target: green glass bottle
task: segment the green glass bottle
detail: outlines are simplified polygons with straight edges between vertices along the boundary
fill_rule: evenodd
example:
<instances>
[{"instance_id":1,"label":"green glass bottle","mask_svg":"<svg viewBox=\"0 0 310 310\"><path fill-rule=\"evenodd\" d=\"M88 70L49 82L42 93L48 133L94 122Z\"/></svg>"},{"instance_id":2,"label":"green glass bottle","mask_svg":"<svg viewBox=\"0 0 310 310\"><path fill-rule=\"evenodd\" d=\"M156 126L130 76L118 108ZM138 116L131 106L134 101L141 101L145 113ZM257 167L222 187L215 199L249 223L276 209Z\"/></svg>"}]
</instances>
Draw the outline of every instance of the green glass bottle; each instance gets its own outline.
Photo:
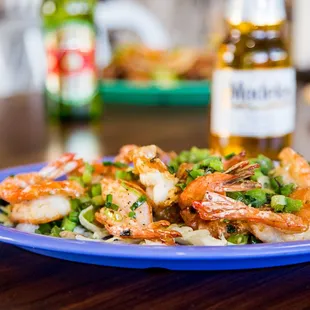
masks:
<instances>
[{"instance_id":1,"label":"green glass bottle","mask_svg":"<svg viewBox=\"0 0 310 310\"><path fill-rule=\"evenodd\" d=\"M43 21L45 44L47 59L47 71L45 88L47 112L51 120L69 121L72 120L95 120L100 118L102 114L102 104L99 92L99 87L95 56L95 47L96 37L94 19L94 13L97 0L44 0L41 9L41 13Z\"/></svg>"}]
</instances>

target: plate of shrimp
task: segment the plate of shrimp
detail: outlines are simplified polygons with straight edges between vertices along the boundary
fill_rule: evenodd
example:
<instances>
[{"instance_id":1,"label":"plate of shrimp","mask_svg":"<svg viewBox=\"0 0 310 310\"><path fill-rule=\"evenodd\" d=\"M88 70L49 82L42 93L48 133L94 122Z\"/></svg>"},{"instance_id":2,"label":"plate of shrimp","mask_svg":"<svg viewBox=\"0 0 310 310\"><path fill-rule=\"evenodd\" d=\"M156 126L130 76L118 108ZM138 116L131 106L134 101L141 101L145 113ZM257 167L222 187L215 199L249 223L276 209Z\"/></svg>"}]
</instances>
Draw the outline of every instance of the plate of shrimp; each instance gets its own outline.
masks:
<instances>
[{"instance_id":1,"label":"plate of shrimp","mask_svg":"<svg viewBox=\"0 0 310 310\"><path fill-rule=\"evenodd\" d=\"M157 267L175 270L219 270L257 268L279 266L310 261L310 166L306 159L289 147L279 153L279 161L275 162L263 155L248 159L245 151L224 156L211 150L194 147L179 153L164 151L155 145L142 146L124 145L118 155L87 163L75 154L67 153L50 163L29 165L0 171L0 241L11 244L42 255L85 263L128 268L150 268Z\"/></svg>"}]
</instances>

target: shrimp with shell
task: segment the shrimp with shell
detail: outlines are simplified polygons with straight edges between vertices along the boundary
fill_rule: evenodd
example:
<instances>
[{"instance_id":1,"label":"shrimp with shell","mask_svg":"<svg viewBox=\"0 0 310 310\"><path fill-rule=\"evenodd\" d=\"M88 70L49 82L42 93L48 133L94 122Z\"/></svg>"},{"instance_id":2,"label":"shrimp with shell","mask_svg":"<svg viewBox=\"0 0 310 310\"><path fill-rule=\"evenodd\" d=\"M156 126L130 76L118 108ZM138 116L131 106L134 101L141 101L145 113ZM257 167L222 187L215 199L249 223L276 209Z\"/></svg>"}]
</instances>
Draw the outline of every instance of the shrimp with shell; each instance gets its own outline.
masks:
<instances>
[{"instance_id":1,"label":"shrimp with shell","mask_svg":"<svg viewBox=\"0 0 310 310\"><path fill-rule=\"evenodd\" d=\"M77 182L68 180L62 181L53 181L66 174L82 165L83 161L75 157L75 154L69 154L65 154L57 160L46 166L38 172L10 176L0 183L0 197L12 206L10 217L11 221L17 223L27 223L36 225L46 223L60 219L69 214L71 210L70 205L70 198L76 198L83 195L84 189Z\"/></svg>"},{"instance_id":2,"label":"shrimp with shell","mask_svg":"<svg viewBox=\"0 0 310 310\"><path fill-rule=\"evenodd\" d=\"M203 201L207 192L210 191L225 194L225 192L245 191L260 187L258 183L251 181L245 179L253 175L254 171L258 166L257 164L251 164L247 161L243 161L231 167L224 173L217 172L212 174L208 174L200 177L191 182L179 196L179 205L181 209L181 215L186 225L190 226L194 229L208 229L215 238L226 234L227 229L227 225L221 221L213 222L208 221L202 218L193 207L193 204L197 201ZM235 223L238 231L244 231L245 227L240 223Z\"/></svg>"},{"instance_id":3,"label":"shrimp with shell","mask_svg":"<svg viewBox=\"0 0 310 310\"><path fill-rule=\"evenodd\" d=\"M111 235L125 238L136 239L159 240L166 244L174 244L174 238L179 237L180 233L166 228L171 224L166 221L153 222L152 209L154 206L153 201L148 198L146 192L136 184L120 180L112 180L104 179L101 181L102 191L102 196L104 200L109 201L95 215L97 221L103 225Z\"/></svg>"}]
</instances>

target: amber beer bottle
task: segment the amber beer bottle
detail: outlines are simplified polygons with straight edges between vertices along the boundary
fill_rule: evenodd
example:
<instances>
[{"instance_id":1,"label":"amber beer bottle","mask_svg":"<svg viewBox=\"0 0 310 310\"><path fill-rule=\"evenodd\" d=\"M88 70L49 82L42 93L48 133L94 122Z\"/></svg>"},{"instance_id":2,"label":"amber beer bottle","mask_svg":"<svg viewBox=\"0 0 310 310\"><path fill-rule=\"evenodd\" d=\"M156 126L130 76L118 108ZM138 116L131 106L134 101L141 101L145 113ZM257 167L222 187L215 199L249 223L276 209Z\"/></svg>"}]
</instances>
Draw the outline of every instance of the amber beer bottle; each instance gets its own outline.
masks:
<instances>
[{"instance_id":1,"label":"amber beer bottle","mask_svg":"<svg viewBox=\"0 0 310 310\"><path fill-rule=\"evenodd\" d=\"M48 113L51 119L64 121L69 120L84 119L82 120L98 119L103 111L98 89L98 81L95 62L95 36L94 13L96 0L44 0L41 8L44 30L45 45L47 57L47 73L45 87L46 100Z\"/></svg>"},{"instance_id":2,"label":"amber beer bottle","mask_svg":"<svg viewBox=\"0 0 310 310\"><path fill-rule=\"evenodd\" d=\"M295 125L295 102L296 88L295 71L292 67L289 53L283 33L286 17L284 0L228 0L226 19L228 26L228 32L218 51L217 67L213 75L211 117L211 148L226 154L246 149L251 157L259 153L263 153L275 158L280 149L291 144L292 136Z\"/></svg>"}]
</instances>

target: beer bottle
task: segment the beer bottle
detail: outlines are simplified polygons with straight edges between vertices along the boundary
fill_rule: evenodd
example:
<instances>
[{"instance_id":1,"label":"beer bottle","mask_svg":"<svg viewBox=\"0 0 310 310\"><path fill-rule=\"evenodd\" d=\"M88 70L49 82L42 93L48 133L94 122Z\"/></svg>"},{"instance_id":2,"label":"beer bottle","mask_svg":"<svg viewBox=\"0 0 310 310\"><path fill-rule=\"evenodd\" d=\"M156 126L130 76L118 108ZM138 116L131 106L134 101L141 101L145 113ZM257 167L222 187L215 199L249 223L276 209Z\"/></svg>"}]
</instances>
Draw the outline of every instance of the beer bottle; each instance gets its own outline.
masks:
<instances>
[{"instance_id":1,"label":"beer bottle","mask_svg":"<svg viewBox=\"0 0 310 310\"><path fill-rule=\"evenodd\" d=\"M47 72L45 88L47 111L51 119L64 121L80 119L83 120L90 120L100 118L102 111L102 105L99 94L99 88L95 62L95 42L96 38L94 20L94 13L96 0L44 0L41 8L41 12L43 20L45 44L47 59Z\"/></svg>"},{"instance_id":2,"label":"beer bottle","mask_svg":"<svg viewBox=\"0 0 310 310\"><path fill-rule=\"evenodd\" d=\"M228 32L218 51L217 67L213 76L211 115L211 135L210 142L212 148L225 154L236 152L246 149L251 157L260 153L264 153L274 159L282 147L290 145L295 125L295 103L296 87L295 72L291 65L291 61L285 38L283 29L286 20L285 5L284 0L228 0L226 19L228 26Z\"/></svg>"}]
</instances>

